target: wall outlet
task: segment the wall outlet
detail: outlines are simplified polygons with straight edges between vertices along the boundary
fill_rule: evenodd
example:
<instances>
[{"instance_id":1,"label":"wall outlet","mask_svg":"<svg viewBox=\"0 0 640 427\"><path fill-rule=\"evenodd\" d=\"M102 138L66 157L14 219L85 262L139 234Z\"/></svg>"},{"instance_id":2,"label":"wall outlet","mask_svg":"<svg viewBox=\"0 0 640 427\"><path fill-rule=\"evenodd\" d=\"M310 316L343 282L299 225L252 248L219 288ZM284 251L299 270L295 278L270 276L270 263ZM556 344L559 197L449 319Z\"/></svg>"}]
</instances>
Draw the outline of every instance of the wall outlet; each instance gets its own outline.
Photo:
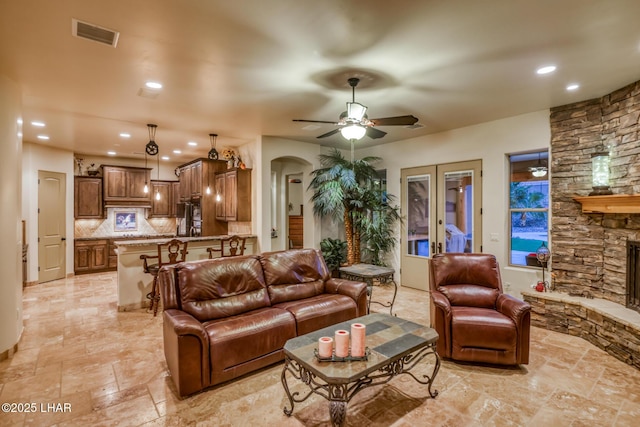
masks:
<instances>
[{"instance_id":1,"label":"wall outlet","mask_svg":"<svg viewBox=\"0 0 640 427\"><path fill-rule=\"evenodd\" d=\"M490 240L493 242L498 242L499 240L499 234L497 233L490 233Z\"/></svg>"},{"instance_id":2,"label":"wall outlet","mask_svg":"<svg viewBox=\"0 0 640 427\"><path fill-rule=\"evenodd\" d=\"M507 292L511 290L511 283L509 282L504 282L504 290L507 291Z\"/></svg>"}]
</instances>

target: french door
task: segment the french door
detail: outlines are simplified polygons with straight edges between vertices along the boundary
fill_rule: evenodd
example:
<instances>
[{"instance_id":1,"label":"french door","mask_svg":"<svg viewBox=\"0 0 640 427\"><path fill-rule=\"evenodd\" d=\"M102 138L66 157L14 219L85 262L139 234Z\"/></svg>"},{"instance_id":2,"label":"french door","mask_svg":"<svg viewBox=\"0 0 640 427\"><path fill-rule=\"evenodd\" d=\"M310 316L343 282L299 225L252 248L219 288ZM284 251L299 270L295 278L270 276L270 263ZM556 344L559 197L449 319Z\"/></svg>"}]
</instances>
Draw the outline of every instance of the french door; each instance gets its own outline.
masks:
<instances>
[{"instance_id":1,"label":"french door","mask_svg":"<svg viewBox=\"0 0 640 427\"><path fill-rule=\"evenodd\" d=\"M481 160L461 162L402 169L401 209L405 218L401 235L401 285L428 291L428 261L434 253L449 252L482 252L481 191Z\"/></svg>"}]
</instances>

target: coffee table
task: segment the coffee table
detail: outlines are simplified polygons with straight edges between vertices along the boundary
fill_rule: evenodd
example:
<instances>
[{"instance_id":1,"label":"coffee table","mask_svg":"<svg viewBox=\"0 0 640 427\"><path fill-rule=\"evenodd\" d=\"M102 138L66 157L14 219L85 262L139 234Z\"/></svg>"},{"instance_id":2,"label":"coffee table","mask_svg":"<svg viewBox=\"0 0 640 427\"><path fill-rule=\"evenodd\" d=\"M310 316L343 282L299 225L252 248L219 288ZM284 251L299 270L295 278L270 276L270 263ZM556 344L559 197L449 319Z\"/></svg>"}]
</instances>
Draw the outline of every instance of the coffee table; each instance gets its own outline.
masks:
<instances>
[{"instance_id":1,"label":"coffee table","mask_svg":"<svg viewBox=\"0 0 640 427\"><path fill-rule=\"evenodd\" d=\"M397 317L381 313L375 313L348 321L288 340L284 346L285 362L281 376L281 380L291 408L284 407L284 413L289 417L293 412L294 404L305 401L314 393L328 399L332 425L341 427L345 422L348 402L359 392L368 387L385 384L399 374L408 374L418 382L428 386L429 395L434 399L438 394L438 390L432 390L433 383L440 367L440 358L436 351L436 343L439 335L434 329ZM349 330L352 323L364 323L366 327L366 345L370 351L367 361L319 362L314 353L321 336L333 336L337 329ZM410 371L428 355L434 355L435 365L431 374L418 377ZM310 389L302 397L300 392L291 393L287 379L288 375L307 385Z\"/></svg>"}]
</instances>

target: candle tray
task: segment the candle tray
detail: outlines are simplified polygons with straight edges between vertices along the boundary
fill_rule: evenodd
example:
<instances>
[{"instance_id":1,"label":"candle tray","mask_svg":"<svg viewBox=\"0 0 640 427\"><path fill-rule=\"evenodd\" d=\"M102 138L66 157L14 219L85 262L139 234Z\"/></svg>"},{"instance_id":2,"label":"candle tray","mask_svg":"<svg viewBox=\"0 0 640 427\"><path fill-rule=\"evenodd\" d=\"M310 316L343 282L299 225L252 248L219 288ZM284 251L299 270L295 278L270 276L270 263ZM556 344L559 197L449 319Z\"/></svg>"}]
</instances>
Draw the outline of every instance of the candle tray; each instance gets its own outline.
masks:
<instances>
[{"instance_id":1,"label":"candle tray","mask_svg":"<svg viewBox=\"0 0 640 427\"><path fill-rule=\"evenodd\" d=\"M320 357L319 352L318 354L318 349L314 349L314 354L317 360L321 362L338 362L361 361L367 361L370 354L370 349L366 346L364 356L358 357L350 355L346 357L337 357L334 350L331 357Z\"/></svg>"}]
</instances>

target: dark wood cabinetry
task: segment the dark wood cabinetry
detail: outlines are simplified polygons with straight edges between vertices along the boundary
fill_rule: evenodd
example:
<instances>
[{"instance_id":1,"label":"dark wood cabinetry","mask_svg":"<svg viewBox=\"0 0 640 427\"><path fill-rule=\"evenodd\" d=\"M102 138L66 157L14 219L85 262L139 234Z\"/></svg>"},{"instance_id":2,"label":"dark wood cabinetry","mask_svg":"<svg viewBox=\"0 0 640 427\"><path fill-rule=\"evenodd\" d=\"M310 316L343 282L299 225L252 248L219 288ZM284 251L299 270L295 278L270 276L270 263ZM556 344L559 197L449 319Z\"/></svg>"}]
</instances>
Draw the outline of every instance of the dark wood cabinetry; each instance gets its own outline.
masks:
<instances>
[{"instance_id":1,"label":"dark wood cabinetry","mask_svg":"<svg viewBox=\"0 0 640 427\"><path fill-rule=\"evenodd\" d=\"M149 218L166 217L175 217L175 204L177 203L174 199L175 186L180 184L176 181L164 181L152 180L151 184L152 204L151 209L148 215ZM160 194L160 199L156 199L156 194Z\"/></svg>"},{"instance_id":2,"label":"dark wood cabinetry","mask_svg":"<svg viewBox=\"0 0 640 427\"><path fill-rule=\"evenodd\" d=\"M104 217L103 202L103 180L99 177L92 177L76 176L74 180L74 217L77 219L99 219Z\"/></svg>"},{"instance_id":3,"label":"dark wood cabinetry","mask_svg":"<svg viewBox=\"0 0 640 427\"><path fill-rule=\"evenodd\" d=\"M216 207L216 219L223 221L251 221L251 169L232 169L221 173L216 174L216 193L220 195L220 200Z\"/></svg>"},{"instance_id":4,"label":"dark wood cabinetry","mask_svg":"<svg viewBox=\"0 0 640 427\"><path fill-rule=\"evenodd\" d=\"M108 240L104 239L97 240L75 241L74 268L75 274L80 274L91 273L99 271L103 271L109 268L109 247Z\"/></svg>"},{"instance_id":5,"label":"dark wood cabinetry","mask_svg":"<svg viewBox=\"0 0 640 427\"><path fill-rule=\"evenodd\" d=\"M180 201L185 202L190 202L199 205L202 218L201 229L201 234L204 236L221 235L226 234L228 229L226 221L217 220L216 215L216 210L217 206L216 199L215 184L216 174L226 170L227 166L225 161L205 159L201 158L180 166L179 167L179 172L180 183L179 187ZM207 187L211 188L211 192L207 194Z\"/></svg>"},{"instance_id":6,"label":"dark wood cabinetry","mask_svg":"<svg viewBox=\"0 0 640 427\"><path fill-rule=\"evenodd\" d=\"M181 201L180 196L180 182L178 181L173 181L171 182L171 186L172 202L170 208L170 217L177 217L177 203Z\"/></svg>"},{"instance_id":7,"label":"dark wood cabinetry","mask_svg":"<svg viewBox=\"0 0 640 427\"><path fill-rule=\"evenodd\" d=\"M105 206L126 206L151 207L151 192L147 193L144 192L144 185L150 183L150 168L127 167L102 165L103 185L103 196Z\"/></svg>"}]
</instances>

